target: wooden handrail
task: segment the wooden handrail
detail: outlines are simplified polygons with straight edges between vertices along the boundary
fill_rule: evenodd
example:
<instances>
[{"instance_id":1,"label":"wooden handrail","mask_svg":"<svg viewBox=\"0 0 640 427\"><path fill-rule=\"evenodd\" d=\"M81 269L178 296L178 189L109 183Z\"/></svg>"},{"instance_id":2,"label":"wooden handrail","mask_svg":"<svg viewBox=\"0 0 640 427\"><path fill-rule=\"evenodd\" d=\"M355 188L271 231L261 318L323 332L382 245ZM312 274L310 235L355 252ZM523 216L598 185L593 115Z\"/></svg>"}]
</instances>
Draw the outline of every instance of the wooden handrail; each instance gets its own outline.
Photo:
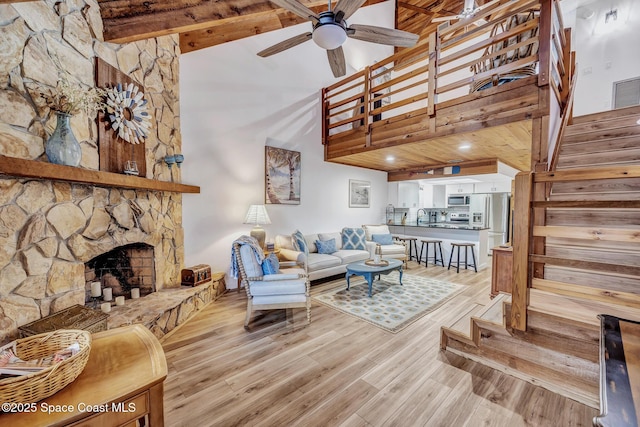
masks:
<instances>
[{"instance_id":1,"label":"wooden handrail","mask_svg":"<svg viewBox=\"0 0 640 427\"><path fill-rule=\"evenodd\" d=\"M569 92L566 104L562 110L561 117L561 125L557 136L553 144L553 150L549 160L549 171L555 171L557 166L560 151L565 131L570 121L572 114L575 91L577 80L577 73L574 72L569 85ZM550 188L548 190L550 193Z\"/></svg>"}]
</instances>

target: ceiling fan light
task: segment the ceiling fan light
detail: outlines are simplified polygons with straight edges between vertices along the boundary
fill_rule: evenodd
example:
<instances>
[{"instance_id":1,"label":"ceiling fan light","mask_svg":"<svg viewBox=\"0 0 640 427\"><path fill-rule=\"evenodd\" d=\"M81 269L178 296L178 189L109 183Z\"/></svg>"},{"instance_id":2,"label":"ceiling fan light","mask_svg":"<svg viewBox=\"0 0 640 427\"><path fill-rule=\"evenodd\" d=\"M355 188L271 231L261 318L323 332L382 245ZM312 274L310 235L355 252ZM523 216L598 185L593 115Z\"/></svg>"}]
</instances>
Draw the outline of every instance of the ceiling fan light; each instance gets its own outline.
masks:
<instances>
[{"instance_id":1,"label":"ceiling fan light","mask_svg":"<svg viewBox=\"0 0 640 427\"><path fill-rule=\"evenodd\" d=\"M314 29L312 37L313 41L319 46L324 49L331 50L338 48L345 42L347 35L343 27L334 23L328 23L319 25Z\"/></svg>"}]
</instances>

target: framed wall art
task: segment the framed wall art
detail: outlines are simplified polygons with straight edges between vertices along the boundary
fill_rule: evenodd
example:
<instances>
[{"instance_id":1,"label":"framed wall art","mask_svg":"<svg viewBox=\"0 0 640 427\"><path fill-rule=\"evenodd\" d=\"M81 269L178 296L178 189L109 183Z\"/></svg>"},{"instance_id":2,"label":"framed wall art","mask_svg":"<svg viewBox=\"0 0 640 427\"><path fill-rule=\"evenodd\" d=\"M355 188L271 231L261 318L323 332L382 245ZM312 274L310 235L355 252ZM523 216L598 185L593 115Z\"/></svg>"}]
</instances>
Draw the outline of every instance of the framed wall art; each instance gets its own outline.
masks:
<instances>
[{"instance_id":1,"label":"framed wall art","mask_svg":"<svg viewBox=\"0 0 640 427\"><path fill-rule=\"evenodd\" d=\"M366 208L370 207L370 202L371 184L369 181L353 180L349 180L349 208Z\"/></svg>"},{"instance_id":2,"label":"framed wall art","mask_svg":"<svg viewBox=\"0 0 640 427\"><path fill-rule=\"evenodd\" d=\"M287 204L296 205L300 204L300 198L301 156L301 152L293 151L269 146L265 146L265 204Z\"/></svg>"}]
</instances>

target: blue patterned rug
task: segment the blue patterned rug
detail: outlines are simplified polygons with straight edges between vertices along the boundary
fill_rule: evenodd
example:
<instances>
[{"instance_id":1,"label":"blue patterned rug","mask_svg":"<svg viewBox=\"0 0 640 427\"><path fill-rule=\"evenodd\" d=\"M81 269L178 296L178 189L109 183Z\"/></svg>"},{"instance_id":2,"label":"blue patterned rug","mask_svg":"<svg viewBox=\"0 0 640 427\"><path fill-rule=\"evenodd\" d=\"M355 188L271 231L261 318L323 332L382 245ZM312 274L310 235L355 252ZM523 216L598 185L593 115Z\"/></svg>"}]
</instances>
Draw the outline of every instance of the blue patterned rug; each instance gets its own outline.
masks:
<instances>
[{"instance_id":1,"label":"blue patterned rug","mask_svg":"<svg viewBox=\"0 0 640 427\"><path fill-rule=\"evenodd\" d=\"M368 284L362 277L352 276L350 290L346 291L346 279L343 286L322 292L312 297L314 301L361 319L392 333L398 332L426 314L432 311L465 289L463 285L435 280L430 278L403 274L403 285L398 284L398 273L394 271L386 276L381 276L381 280L373 282L372 298L368 298Z\"/></svg>"}]
</instances>

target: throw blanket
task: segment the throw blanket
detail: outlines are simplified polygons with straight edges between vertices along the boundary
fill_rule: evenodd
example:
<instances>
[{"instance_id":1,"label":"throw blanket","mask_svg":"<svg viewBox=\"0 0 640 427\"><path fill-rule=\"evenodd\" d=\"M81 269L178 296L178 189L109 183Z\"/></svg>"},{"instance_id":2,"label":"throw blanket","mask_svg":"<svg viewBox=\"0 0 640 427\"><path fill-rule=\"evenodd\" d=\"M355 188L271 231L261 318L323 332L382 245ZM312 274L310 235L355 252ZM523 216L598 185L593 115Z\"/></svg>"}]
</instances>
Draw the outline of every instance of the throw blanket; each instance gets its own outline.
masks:
<instances>
[{"instance_id":1,"label":"throw blanket","mask_svg":"<svg viewBox=\"0 0 640 427\"><path fill-rule=\"evenodd\" d=\"M254 253L259 264L263 264L262 263L265 257L262 249L259 245L257 241L254 237L250 236L243 235L233 242L241 245L249 245L252 249ZM232 246L231 259L231 263L232 273L234 277L238 277L239 269L237 261L235 252Z\"/></svg>"}]
</instances>

